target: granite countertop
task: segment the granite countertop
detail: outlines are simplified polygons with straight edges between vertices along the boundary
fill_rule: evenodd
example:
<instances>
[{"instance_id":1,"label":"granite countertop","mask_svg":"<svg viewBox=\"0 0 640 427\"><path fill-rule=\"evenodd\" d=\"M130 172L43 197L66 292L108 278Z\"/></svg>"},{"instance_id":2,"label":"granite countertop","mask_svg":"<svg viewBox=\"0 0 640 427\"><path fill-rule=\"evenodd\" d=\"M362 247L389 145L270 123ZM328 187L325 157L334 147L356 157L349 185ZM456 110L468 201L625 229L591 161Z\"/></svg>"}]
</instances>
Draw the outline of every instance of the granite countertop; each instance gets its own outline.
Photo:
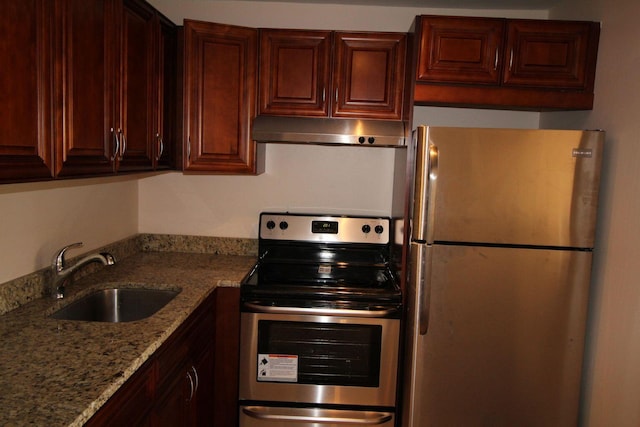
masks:
<instances>
[{"instance_id":1,"label":"granite countertop","mask_svg":"<svg viewBox=\"0 0 640 427\"><path fill-rule=\"evenodd\" d=\"M140 252L88 276L67 287L67 294L64 300L57 301L47 298L38 299L0 316L0 426L38 425L57 426L82 426L158 348L217 286L236 286L254 263L255 256L221 255L198 253ZM182 288L181 292L161 310L147 319L124 323L109 323L55 320L47 316L61 307L94 290L115 286L140 286L156 288Z\"/></svg>"}]
</instances>

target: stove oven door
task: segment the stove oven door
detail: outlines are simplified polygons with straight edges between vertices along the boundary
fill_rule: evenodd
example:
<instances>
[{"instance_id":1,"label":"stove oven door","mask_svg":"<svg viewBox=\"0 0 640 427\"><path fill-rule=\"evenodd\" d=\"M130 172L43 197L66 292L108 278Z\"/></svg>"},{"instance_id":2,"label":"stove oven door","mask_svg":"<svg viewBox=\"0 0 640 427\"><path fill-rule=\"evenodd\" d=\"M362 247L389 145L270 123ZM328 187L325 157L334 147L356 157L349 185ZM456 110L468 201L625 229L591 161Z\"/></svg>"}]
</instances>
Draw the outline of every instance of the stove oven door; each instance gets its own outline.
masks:
<instances>
[{"instance_id":1,"label":"stove oven door","mask_svg":"<svg viewBox=\"0 0 640 427\"><path fill-rule=\"evenodd\" d=\"M368 411L357 411L329 409L250 406L242 406L240 410L240 427L281 427L285 425L289 427L305 427L319 425L324 427L367 426L394 427L394 414L390 412Z\"/></svg>"},{"instance_id":2,"label":"stove oven door","mask_svg":"<svg viewBox=\"0 0 640 427\"><path fill-rule=\"evenodd\" d=\"M400 320L393 318L354 317L344 313L349 310L329 310L319 310L317 314L288 313L286 308L270 307L271 313L255 312L243 312L241 320L240 367L240 405L247 401L256 402L275 402L274 406L285 406L281 403L294 403L298 406L309 405L344 405L348 407L386 407L393 411L396 401L396 386Z\"/></svg>"}]
</instances>

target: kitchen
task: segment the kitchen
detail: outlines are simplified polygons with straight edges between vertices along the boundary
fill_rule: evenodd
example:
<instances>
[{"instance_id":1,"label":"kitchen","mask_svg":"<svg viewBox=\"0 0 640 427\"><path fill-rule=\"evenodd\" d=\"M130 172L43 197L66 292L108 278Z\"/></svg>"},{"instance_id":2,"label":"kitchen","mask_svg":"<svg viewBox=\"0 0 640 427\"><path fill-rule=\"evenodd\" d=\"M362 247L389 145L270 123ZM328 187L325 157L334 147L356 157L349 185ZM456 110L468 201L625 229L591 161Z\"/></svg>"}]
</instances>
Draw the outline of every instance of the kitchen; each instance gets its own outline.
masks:
<instances>
[{"instance_id":1,"label":"kitchen","mask_svg":"<svg viewBox=\"0 0 640 427\"><path fill-rule=\"evenodd\" d=\"M596 0L587 6L582 2L564 1L549 10L426 9L361 6L342 7L338 15L334 6L195 1L191 2L153 1L155 6L177 23L186 16L216 22L252 26L405 31L415 14L425 13L596 20L603 23L600 45L594 110L589 112L543 113L417 107L414 122L428 124L511 127L604 128L608 134L598 235L600 249L595 258L595 301L588 345L584 425L637 425L640 417L634 397L640 387L640 375L634 362L640 352L638 345L637 311L638 291L632 286L638 269L632 239L638 234L636 217L640 209L636 195L637 169L633 161L637 158L634 134L639 130L633 113L639 88L632 76L637 52L628 51L637 47L627 42L639 36L634 20L638 6L629 0L612 7ZM266 151L266 173L257 177L211 176L184 176L177 172L145 177L119 177L45 183L3 185L0 189L2 250L2 283L48 265L55 250L68 243L83 240L87 251L137 233L183 234L256 238L257 215L260 210L298 208L386 212L390 190L389 151L270 145Z\"/></svg>"}]
</instances>

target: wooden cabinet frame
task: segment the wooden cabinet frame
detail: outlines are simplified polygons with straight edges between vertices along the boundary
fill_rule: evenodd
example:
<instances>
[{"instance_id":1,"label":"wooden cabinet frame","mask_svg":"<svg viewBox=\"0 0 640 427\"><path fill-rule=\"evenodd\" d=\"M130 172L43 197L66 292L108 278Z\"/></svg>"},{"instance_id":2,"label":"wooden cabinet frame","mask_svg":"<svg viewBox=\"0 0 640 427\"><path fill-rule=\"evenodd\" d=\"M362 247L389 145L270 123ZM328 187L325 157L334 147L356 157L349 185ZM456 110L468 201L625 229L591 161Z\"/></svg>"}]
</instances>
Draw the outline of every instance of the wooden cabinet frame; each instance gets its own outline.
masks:
<instances>
[{"instance_id":1,"label":"wooden cabinet frame","mask_svg":"<svg viewBox=\"0 0 640 427\"><path fill-rule=\"evenodd\" d=\"M401 33L345 32L268 29L261 29L260 34L260 87L259 114L293 116L366 118L400 120L403 116L404 87L406 60L406 35Z\"/></svg>"},{"instance_id":2,"label":"wooden cabinet frame","mask_svg":"<svg viewBox=\"0 0 640 427\"><path fill-rule=\"evenodd\" d=\"M185 58L184 115L184 172L253 174L262 172L260 162L263 156L257 157L257 147L250 134L250 125L256 113L257 57L257 29L189 20L185 20L184 31Z\"/></svg>"},{"instance_id":3,"label":"wooden cabinet frame","mask_svg":"<svg viewBox=\"0 0 640 427\"><path fill-rule=\"evenodd\" d=\"M414 92L414 103L418 105L439 105L536 110L540 111L551 110L592 109L595 71L599 34L599 22L524 20L493 18L434 16L418 16L416 20L416 81Z\"/></svg>"}]
</instances>

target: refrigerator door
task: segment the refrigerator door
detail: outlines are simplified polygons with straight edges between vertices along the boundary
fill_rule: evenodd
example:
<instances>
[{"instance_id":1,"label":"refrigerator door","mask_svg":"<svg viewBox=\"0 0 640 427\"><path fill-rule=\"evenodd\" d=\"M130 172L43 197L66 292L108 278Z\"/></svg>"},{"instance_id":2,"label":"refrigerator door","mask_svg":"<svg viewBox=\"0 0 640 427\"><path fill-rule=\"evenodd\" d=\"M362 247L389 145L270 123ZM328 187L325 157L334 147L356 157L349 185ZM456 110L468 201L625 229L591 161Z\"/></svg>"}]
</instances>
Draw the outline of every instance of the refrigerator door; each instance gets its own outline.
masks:
<instances>
[{"instance_id":1,"label":"refrigerator door","mask_svg":"<svg viewBox=\"0 0 640 427\"><path fill-rule=\"evenodd\" d=\"M593 247L604 133L598 131L531 130L424 127L415 130L417 150L412 239L429 242L459 242L588 248ZM427 147L420 148L422 133Z\"/></svg>"},{"instance_id":2,"label":"refrigerator door","mask_svg":"<svg viewBox=\"0 0 640 427\"><path fill-rule=\"evenodd\" d=\"M591 251L575 251L444 245L434 245L430 249L420 248L422 255L430 259L430 291L428 331L423 336L418 329L422 284L410 281L407 298L408 308L404 396L402 425L406 427L476 426L509 427L519 425L551 427L577 425L582 358L592 255Z\"/></svg>"}]
</instances>

